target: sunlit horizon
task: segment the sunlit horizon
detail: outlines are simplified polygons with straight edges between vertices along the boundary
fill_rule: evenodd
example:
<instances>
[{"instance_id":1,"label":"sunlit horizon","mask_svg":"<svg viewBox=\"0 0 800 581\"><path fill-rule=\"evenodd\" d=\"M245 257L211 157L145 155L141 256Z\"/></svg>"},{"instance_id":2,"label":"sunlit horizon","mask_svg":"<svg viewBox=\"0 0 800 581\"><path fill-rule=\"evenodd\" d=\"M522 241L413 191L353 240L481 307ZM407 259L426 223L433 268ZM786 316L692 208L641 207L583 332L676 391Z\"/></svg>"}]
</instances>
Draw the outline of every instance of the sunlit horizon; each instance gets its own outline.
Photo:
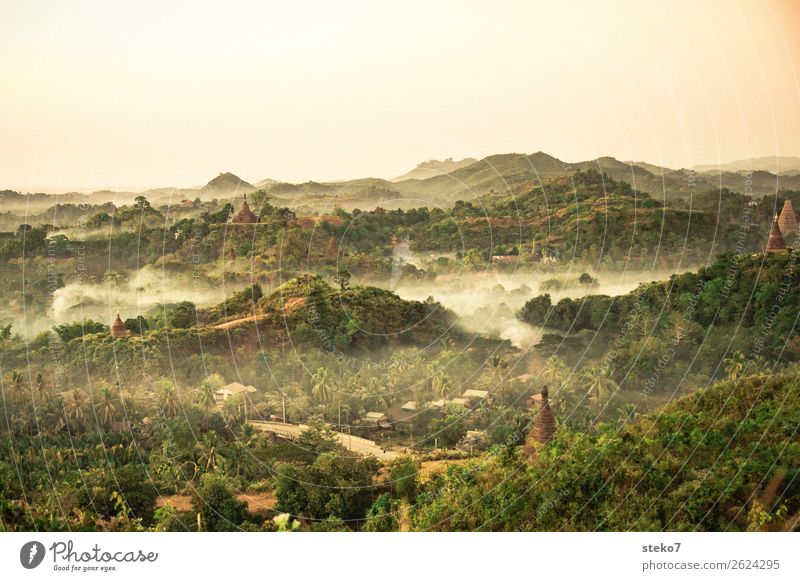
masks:
<instances>
[{"instance_id":1,"label":"sunlit horizon","mask_svg":"<svg viewBox=\"0 0 800 581\"><path fill-rule=\"evenodd\" d=\"M606 156L675 168L724 163L749 157L800 156L800 88L797 65L800 52L800 3L790 0L775 2L636 2L540 4L518 2L410 4L386 7L363 2L285 5L141 2L135 4L28 2L0 0L0 61L6 85L0 101L0 189L43 191L142 190L155 187L195 187L228 170L251 183L268 178L290 182L335 181L365 177L394 178L427 160L542 151L570 163Z\"/></svg>"}]
</instances>

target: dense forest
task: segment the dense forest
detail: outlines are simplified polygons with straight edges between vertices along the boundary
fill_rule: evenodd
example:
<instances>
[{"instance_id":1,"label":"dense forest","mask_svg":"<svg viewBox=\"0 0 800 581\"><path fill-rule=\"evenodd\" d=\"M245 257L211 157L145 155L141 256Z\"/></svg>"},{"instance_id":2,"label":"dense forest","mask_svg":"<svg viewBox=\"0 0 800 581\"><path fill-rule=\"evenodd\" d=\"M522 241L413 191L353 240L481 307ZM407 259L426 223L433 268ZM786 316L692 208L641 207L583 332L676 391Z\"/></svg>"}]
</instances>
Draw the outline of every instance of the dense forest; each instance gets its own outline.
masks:
<instances>
[{"instance_id":1,"label":"dense forest","mask_svg":"<svg viewBox=\"0 0 800 581\"><path fill-rule=\"evenodd\" d=\"M760 373L716 384L691 396L684 397L651 414L637 415L631 422L599 424L590 434L565 430L529 464L513 449L499 449L479 460L449 467L445 472L428 478L419 488L410 518L413 527L420 530L647 531L729 531L792 530L800 518L800 445L797 440L798 377L796 365L787 374Z\"/></svg>"},{"instance_id":2,"label":"dense forest","mask_svg":"<svg viewBox=\"0 0 800 581\"><path fill-rule=\"evenodd\" d=\"M644 284L629 294L615 297L590 295L577 300L566 298L554 304L547 293L528 300L518 314L521 320L560 332L546 335L537 347L544 355L550 355L545 371L558 378L556 389L563 401L581 397L580 389L574 390L575 376L601 384L606 398L615 389L631 397L634 404L694 391L730 374L773 371L800 358L797 325L800 314L800 271L796 265L797 253L787 254L723 255L699 272L674 275L667 281Z\"/></svg>"},{"instance_id":3,"label":"dense forest","mask_svg":"<svg viewBox=\"0 0 800 581\"><path fill-rule=\"evenodd\" d=\"M248 202L258 216L256 223L236 222L241 199L189 200L177 208L136 197L129 206L62 204L0 234L0 414L0 530L315 531L482 530L787 530L798 527L800 449L797 445L800 285L795 237L785 252L763 253L774 215L786 199L800 202L796 191L759 199L723 190L661 201L603 173L591 169L550 177L515 194L490 192L445 208L342 209L310 215L276 202L276 187L249 190ZM638 267L657 280L603 295L604 278ZM537 441L544 395L555 418L553 439ZM474 299L479 323L471 325L455 308ZM522 341L501 332L514 323L538 338ZM451 289L432 296L407 297L408 289Z\"/></svg>"}]
</instances>

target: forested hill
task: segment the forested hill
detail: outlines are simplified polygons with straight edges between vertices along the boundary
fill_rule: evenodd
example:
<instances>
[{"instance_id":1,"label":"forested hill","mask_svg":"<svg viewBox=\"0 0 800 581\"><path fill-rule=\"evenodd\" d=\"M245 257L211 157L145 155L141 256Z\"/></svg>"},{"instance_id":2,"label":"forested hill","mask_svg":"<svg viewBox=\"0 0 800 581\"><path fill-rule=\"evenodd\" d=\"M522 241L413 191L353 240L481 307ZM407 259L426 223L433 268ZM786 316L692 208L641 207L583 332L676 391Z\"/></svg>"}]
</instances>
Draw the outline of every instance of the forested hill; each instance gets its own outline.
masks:
<instances>
[{"instance_id":1,"label":"forested hill","mask_svg":"<svg viewBox=\"0 0 800 581\"><path fill-rule=\"evenodd\" d=\"M475 201L457 201L448 215L438 215L433 211L411 229L412 247L442 250L460 247L498 254L520 252L522 263L531 252L550 251L563 260L576 260L602 266L622 266L634 264L650 264L657 267L678 262L687 265L705 262L711 257L739 246L744 251L754 251L764 246L777 200L764 198L749 206L750 198L725 192L717 195L705 194L690 205L663 202L634 189L630 184L592 170L577 172L566 178L552 180L517 195L487 196ZM749 220L747 229L743 229L741 219L746 213Z\"/></svg>"},{"instance_id":2,"label":"forested hill","mask_svg":"<svg viewBox=\"0 0 800 581\"><path fill-rule=\"evenodd\" d=\"M268 295L264 295L260 286L254 285L234 294L221 304L208 309L198 309L188 301L159 305L137 316L133 313L123 322L129 335L121 340L114 340L107 325L87 319L56 326L54 335L46 331L27 343L19 338L5 345L4 364L11 366L44 365L55 356L61 361L63 378L81 386L86 371L107 376L120 371L130 379L145 374L164 374L171 370L181 381L196 382L202 377L203 365L174 367L173 360L212 356L225 373L235 374L236 361L251 363L258 352L287 349L353 356L363 355L386 347L423 346L434 342L443 335L459 336L453 328L455 315L434 300L424 302L404 300L390 291L368 286L350 286L344 277L335 289L319 276L305 275L288 281Z\"/></svg>"},{"instance_id":3,"label":"forested hill","mask_svg":"<svg viewBox=\"0 0 800 581\"><path fill-rule=\"evenodd\" d=\"M339 197L345 205L353 200L353 193L358 191L361 202L386 198L386 192L396 195L395 204L403 204L403 199L429 200L432 205L447 205L459 200L472 201L484 195L516 194L539 186L551 180L568 177L578 171L592 171L604 173L615 180L629 182L638 190L649 194L658 199L674 200L687 199L703 191L718 191L722 188L738 191L750 191L754 196L773 195L779 190L800 189L800 176L793 174L776 175L767 171L718 171L700 172L684 169L673 169L645 163L621 161L609 156L577 162L567 162L540 151L531 154L509 153L491 155L479 160L463 160L459 162L423 164L414 171L390 181L372 178L365 178L339 182L292 184L276 182L267 186L274 195L289 193L293 196L323 195Z\"/></svg>"},{"instance_id":4,"label":"forested hill","mask_svg":"<svg viewBox=\"0 0 800 581\"><path fill-rule=\"evenodd\" d=\"M691 390L727 373L732 364L741 365L745 372L799 360L798 325L800 318L800 270L796 253L779 254L724 255L699 272L675 275L667 281L649 283L626 295L614 297L593 294L580 299L563 299L554 305L547 293L528 301L518 315L522 321L560 331L558 336L547 336L538 348L547 355L555 354L570 366L603 362L603 374L619 383L623 392L641 393L646 387L656 394L669 394L678 389ZM668 350L671 355L665 362L661 359ZM653 377L658 380L648 386L648 379Z\"/></svg>"},{"instance_id":5,"label":"forested hill","mask_svg":"<svg viewBox=\"0 0 800 581\"><path fill-rule=\"evenodd\" d=\"M506 450L463 465L451 466L445 474L433 477L423 484L412 513L413 527L419 530L652 531L792 530L800 519L800 443L797 438L797 419L800 415L800 386L797 369L778 375L760 374L722 383L670 404L652 414L643 415L629 425L605 424L589 435L562 429L551 444L540 450L532 465Z\"/></svg>"}]
</instances>

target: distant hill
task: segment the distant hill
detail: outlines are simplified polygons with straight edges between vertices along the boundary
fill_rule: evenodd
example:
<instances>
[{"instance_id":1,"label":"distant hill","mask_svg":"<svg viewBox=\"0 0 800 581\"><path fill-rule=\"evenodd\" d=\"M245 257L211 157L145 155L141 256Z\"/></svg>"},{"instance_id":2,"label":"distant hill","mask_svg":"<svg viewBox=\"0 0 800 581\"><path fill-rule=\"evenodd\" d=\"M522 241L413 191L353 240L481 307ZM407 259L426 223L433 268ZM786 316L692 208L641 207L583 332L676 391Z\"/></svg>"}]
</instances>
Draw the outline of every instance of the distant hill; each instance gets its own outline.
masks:
<instances>
[{"instance_id":1,"label":"distant hill","mask_svg":"<svg viewBox=\"0 0 800 581\"><path fill-rule=\"evenodd\" d=\"M658 176L666 174L671 172L675 170L662 166L660 166L646 162L640 161L625 161L621 162L629 166L637 166L648 171L653 174Z\"/></svg>"},{"instance_id":2,"label":"distant hill","mask_svg":"<svg viewBox=\"0 0 800 581\"><path fill-rule=\"evenodd\" d=\"M728 171L715 174L696 174L688 170L663 168L649 164L625 162L609 157L571 163L563 161L541 151L531 154L516 153L493 155L446 174L422 180L395 181L393 185L405 196L447 203L460 199L468 200L488 194L516 194L540 185L543 179L569 178L575 171L598 170L617 180L626 181L636 189L659 199L687 198L706 191L723 188L756 196L773 195L780 190L800 190L800 175L777 175L764 171L754 172L750 178L742 173Z\"/></svg>"},{"instance_id":3,"label":"distant hill","mask_svg":"<svg viewBox=\"0 0 800 581\"><path fill-rule=\"evenodd\" d=\"M204 192L213 192L219 194L231 194L239 192L254 190L255 186L243 180L230 172L220 173L220 174L208 182L202 189Z\"/></svg>"},{"instance_id":4,"label":"distant hill","mask_svg":"<svg viewBox=\"0 0 800 581\"><path fill-rule=\"evenodd\" d=\"M800 158L778 158L781 175L762 167L776 164L776 158L752 159L752 174L740 169L745 162L732 162L720 168L706 169L712 166L697 166L694 170L666 168L644 162L621 161L611 157L575 162L566 162L540 151L531 154L511 153L492 155L479 160L468 158L457 161L452 159L425 161L407 174L393 179L363 178L344 181L289 183L265 178L254 185L229 172L222 173L199 188L156 188L137 193L100 191L89 194L21 194L7 191L3 198L3 209L17 213L48 208L56 203L130 204L136 195L145 195L153 204L167 204L183 199L229 199L262 187L283 204L311 212L318 211L324 204L334 204L346 209L358 208L366 210L381 206L387 209L442 205L450 205L458 200L470 201L488 195L519 195L541 186L545 180L571 180L576 171L597 170L618 181L624 181L657 200L687 199L710 191L718 192L724 189L758 197L786 190L800 191Z\"/></svg>"},{"instance_id":5,"label":"distant hill","mask_svg":"<svg viewBox=\"0 0 800 581\"><path fill-rule=\"evenodd\" d=\"M711 164L703 165L698 165L694 167L695 171L700 172L709 172L714 173L727 172L763 171L778 175L787 174L800 173L800 157L790 157L784 156L776 157L768 156L738 160L718 165Z\"/></svg>"},{"instance_id":6,"label":"distant hill","mask_svg":"<svg viewBox=\"0 0 800 581\"><path fill-rule=\"evenodd\" d=\"M268 186L272 184L279 183L277 180L267 178L254 183L254 187L258 188L262 188L266 186Z\"/></svg>"},{"instance_id":7,"label":"distant hill","mask_svg":"<svg viewBox=\"0 0 800 581\"><path fill-rule=\"evenodd\" d=\"M425 179L452 172L463 167L470 165L478 161L473 158L466 158L459 161L454 161L451 157L444 160L431 160L420 163L411 171L401 176L392 179L393 182L411 179Z\"/></svg>"}]
</instances>

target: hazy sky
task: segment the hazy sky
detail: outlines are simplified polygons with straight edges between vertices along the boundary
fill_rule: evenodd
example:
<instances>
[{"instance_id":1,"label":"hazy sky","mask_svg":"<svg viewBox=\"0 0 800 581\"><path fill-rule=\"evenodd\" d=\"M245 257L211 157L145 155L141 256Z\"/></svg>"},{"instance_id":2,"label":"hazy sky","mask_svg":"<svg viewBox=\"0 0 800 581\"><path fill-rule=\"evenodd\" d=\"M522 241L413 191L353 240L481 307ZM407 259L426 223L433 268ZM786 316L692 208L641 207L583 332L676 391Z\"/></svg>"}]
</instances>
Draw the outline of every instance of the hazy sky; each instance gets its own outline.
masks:
<instances>
[{"instance_id":1,"label":"hazy sky","mask_svg":"<svg viewBox=\"0 0 800 581\"><path fill-rule=\"evenodd\" d=\"M272 178L296 181L400 175L425 159L542 150L570 162L606 155L678 167L723 162L750 156L800 155L800 1L777 1L489 2L239 2L59 2L0 0L0 189L41 190L200 185L224 170L250 181Z\"/></svg>"}]
</instances>

